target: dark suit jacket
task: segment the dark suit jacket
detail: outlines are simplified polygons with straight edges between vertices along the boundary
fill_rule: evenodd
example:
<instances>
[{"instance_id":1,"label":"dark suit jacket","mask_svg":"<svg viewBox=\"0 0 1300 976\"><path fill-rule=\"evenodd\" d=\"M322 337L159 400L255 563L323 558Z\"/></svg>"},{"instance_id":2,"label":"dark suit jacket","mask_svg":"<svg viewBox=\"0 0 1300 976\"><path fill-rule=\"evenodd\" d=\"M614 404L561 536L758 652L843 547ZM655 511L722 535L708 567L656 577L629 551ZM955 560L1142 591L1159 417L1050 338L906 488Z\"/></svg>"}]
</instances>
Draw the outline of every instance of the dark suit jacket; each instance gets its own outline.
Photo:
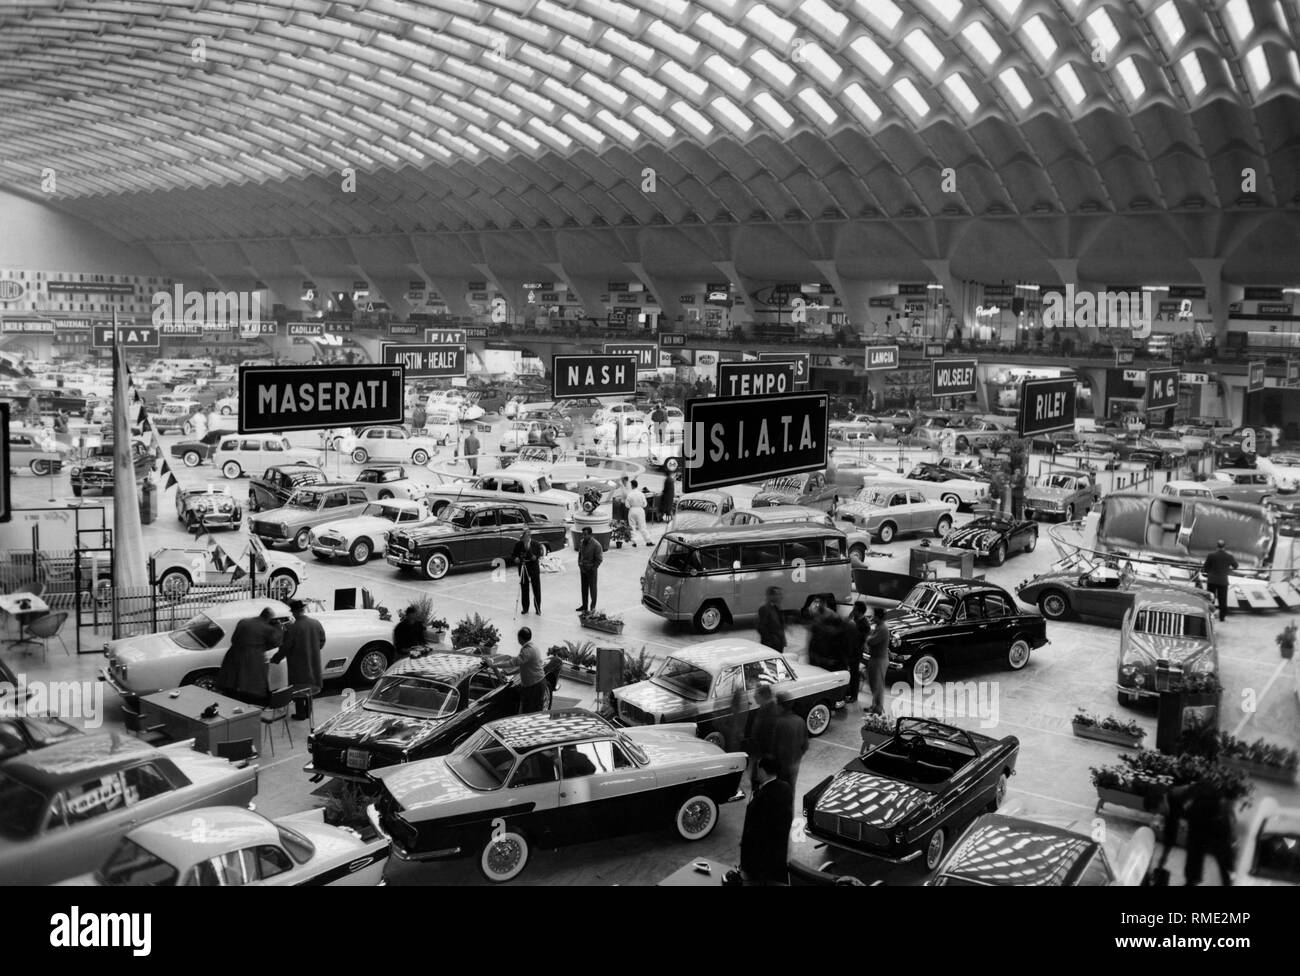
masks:
<instances>
[{"instance_id":1,"label":"dark suit jacket","mask_svg":"<svg viewBox=\"0 0 1300 976\"><path fill-rule=\"evenodd\" d=\"M274 664L288 658L287 674L290 685L311 687L318 690L323 686L322 665L320 652L327 640L322 623L304 614L286 629L280 649L271 659Z\"/></svg>"},{"instance_id":2,"label":"dark suit jacket","mask_svg":"<svg viewBox=\"0 0 1300 976\"><path fill-rule=\"evenodd\" d=\"M278 646L282 638L281 629L252 616L238 622L232 635L231 646L223 658L217 681L218 689L231 692L241 699L265 699L269 694L266 652Z\"/></svg>"},{"instance_id":3,"label":"dark suit jacket","mask_svg":"<svg viewBox=\"0 0 1300 976\"><path fill-rule=\"evenodd\" d=\"M1208 586L1225 586L1229 584L1228 571L1238 568L1238 561L1226 550L1216 550L1207 556L1203 566Z\"/></svg>"},{"instance_id":4,"label":"dark suit jacket","mask_svg":"<svg viewBox=\"0 0 1300 976\"><path fill-rule=\"evenodd\" d=\"M793 788L788 784L774 779L756 791L747 809L742 833L740 867L747 880L788 883L788 847L793 815Z\"/></svg>"}]
</instances>

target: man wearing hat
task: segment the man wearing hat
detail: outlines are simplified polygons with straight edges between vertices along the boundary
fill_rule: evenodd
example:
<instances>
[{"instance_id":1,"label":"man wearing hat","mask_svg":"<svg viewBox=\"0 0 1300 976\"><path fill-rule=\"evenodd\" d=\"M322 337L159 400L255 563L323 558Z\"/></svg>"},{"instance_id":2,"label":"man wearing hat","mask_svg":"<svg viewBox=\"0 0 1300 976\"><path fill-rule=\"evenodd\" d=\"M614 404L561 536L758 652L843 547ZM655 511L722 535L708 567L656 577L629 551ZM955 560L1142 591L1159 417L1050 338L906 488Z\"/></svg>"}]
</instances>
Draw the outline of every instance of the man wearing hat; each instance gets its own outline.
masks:
<instances>
[{"instance_id":1,"label":"man wearing hat","mask_svg":"<svg viewBox=\"0 0 1300 976\"><path fill-rule=\"evenodd\" d=\"M310 698L319 693L323 686L321 656L320 652L326 642L326 635L321 623L307 614L305 602L294 599L288 604L295 620L286 627L279 650L271 659L271 663L277 663L287 658L288 682L299 693L294 696L294 720L306 720L310 713Z\"/></svg>"},{"instance_id":2,"label":"man wearing hat","mask_svg":"<svg viewBox=\"0 0 1300 976\"><path fill-rule=\"evenodd\" d=\"M1220 539L1217 543L1217 548L1207 556L1203 567L1207 587L1218 600L1220 621L1225 620L1228 610L1229 571L1237 569L1239 564L1233 555L1226 549L1224 540Z\"/></svg>"},{"instance_id":3,"label":"man wearing hat","mask_svg":"<svg viewBox=\"0 0 1300 976\"><path fill-rule=\"evenodd\" d=\"M418 616L416 606L408 606L402 618L396 625L394 629L393 640L396 653L399 658L409 656L410 648L425 644L425 624Z\"/></svg>"},{"instance_id":4,"label":"man wearing hat","mask_svg":"<svg viewBox=\"0 0 1300 976\"><path fill-rule=\"evenodd\" d=\"M578 548L578 564L580 572L581 606L577 610L584 615L595 610L597 598L597 584L598 570L603 560L603 550L601 544L594 536L591 526L584 526Z\"/></svg>"}]
</instances>

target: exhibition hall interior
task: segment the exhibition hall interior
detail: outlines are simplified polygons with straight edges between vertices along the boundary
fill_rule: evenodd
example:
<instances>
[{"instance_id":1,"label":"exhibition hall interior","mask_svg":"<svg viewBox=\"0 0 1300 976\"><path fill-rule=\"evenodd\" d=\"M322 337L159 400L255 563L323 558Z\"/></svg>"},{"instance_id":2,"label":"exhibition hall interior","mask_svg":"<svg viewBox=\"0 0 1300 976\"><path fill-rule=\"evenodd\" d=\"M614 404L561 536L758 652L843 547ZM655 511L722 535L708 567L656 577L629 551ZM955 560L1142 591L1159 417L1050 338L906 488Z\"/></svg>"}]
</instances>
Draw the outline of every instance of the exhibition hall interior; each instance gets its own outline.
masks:
<instances>
[{"instance_id":1,"label":"exhibition hall interior","mask_svg":"<svg viewBox=\"0 0 1300 976\"><path fill-rule=\"evenodd\" d=\"M0 13L0 884L35 886L1292 886L1300 884L1300 310L1300 4L1286 0L5 0ZM1103 895L1117 910L1158 901Z\"/></svg>"}]
</instances>

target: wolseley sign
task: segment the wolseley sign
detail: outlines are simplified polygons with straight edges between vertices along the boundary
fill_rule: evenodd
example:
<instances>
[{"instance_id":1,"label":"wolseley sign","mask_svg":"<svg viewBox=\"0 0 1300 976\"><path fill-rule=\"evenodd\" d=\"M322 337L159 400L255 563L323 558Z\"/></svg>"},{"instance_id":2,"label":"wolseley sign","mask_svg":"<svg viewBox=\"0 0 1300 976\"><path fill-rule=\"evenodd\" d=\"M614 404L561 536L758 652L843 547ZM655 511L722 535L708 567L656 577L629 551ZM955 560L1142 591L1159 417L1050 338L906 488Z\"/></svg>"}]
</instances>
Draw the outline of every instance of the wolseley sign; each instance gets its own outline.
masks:
<instances>
[{"instance_id":1,"label":"wolseley sign","mask_svg":"<svg viewBox=\"0 0 1300 976\"><path fill-rule=\"evenodd\" d=\"M239 369L239 406L238 427L239 433L260 433L402 423L404 419L404 374L401 366L364 364L360 365L305 366L244 366Z\"/></svg>"},{"instance_id":2,"label":"wolseley sign","mask_svg":"<svg viewBox=\"0 0 1300 976\"><path fill-rule=\"evenodd\" d=\"M977 359L945 359L932 361L932 396L938 398L943 397L975 395L976 391L976 373Z\"/></svg>"}]
</instances>

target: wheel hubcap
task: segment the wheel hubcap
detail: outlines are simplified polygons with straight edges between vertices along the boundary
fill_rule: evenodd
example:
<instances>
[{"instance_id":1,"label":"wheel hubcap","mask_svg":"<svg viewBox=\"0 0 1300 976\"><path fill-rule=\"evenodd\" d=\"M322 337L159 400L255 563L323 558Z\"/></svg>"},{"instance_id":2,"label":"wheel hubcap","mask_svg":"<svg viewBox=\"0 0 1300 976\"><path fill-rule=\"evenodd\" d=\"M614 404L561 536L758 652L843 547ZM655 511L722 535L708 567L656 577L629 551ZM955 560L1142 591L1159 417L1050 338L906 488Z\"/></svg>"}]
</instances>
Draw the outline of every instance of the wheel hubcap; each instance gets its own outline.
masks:
<instances>
[{"instance_id":1,"label":"wheel hubcap","mask_svg":"<svg viewBox=\"0 0 1300 976\"><path fill-rule=\"evenodd\" d=\"M430 563L430 575L436 577L440 577L446 573L447 569L447 563L445 557L439 555L431 558Z\"/></svg>"},{"instance_id":2,"label":"wheel hubcap","mask_svg":"<svg viewBox=\"0 0 1300 976\"><path fill-rule=\"evenodd\" d=\"M824 730L829 720L828 711L824 705L819 704L813 708L809 714L808 724L811 730L815 733Z\"/></svg>"},{"instance_id":3,"label":"wheel hubcap","mask_svg":"<svg viewBox=\"0 0 1300 976\"><path fill-rule=\"evenodd\" d=\"M364 677L370 680L375 680L383 674L386 666L386 657L380 652L370 652L363 659L361 671Z\"/></svg>"},{"instance_id":4,"label":"wheel hubcap","mask_svg":"<svg viewBox=\"0 0 1300 976\"><path fill-rule=\"evenodd\" d=\"M354 557L358 563L365 563L369 558L370 554L370 550L368 546L364 544L358 544L354 551Z\"/></svg>"},{"instance_id":5,"label":"wheel hubcap","mask_svg":"<svg viewBox=\"0 0 1300 976\"><path fill-rule=\"evenodd\" d=\"M937 669L935 664L931 659L925 658L918 665L915 672L918 680L921 684L928 684L934 679Z\"/></svg>"},{"instance_id":6,"label":"wheel hubcap","mask_svg":"<svg viewBox=\"0 0 1300 976\"><path fill-rule=\"evenodd\" d=\"M1021 641L1018 641L1012 645L1010 653L1012 663L1018 666L1022 665L1028 658L1029 651L1028 646Z\"/></svg>"},{"instance_id":7,"label":"wheel hubcap","mask_svg":"<svg viewBox=\"0 0 1300 976\"><path fill-rule=\"evenodd\" d=\"M507 874L517 866L522 855L522 851L519 844L512 840L500 840L493 843L488 853L488 865L492 873L502 875Z\"/></svg>"},{"instance_id":8,"label":"wheel hubcap","mask_svg":"<svg viewBox=\"0 0 1300 976\"><path fill-rule=\"evenodd\" d=\"M943 847L943 836L941 830L931 837L927 852L927 866L932 868L936 866Z\"/></svg>"},{"instance_id":9,"label":"wheel hubcap","mask_svg":"<svg viewBox=\"0 0 1300 976\"><path fill-rule=\"evenodd\" d=\"M1053 595L1046 598L1044 602L1044 609L1048 616L1060 616L1064 611L1064 603L1063 598Z\"/></svg>"},{"instance_id":10,"label":"wheel hubcap","mask_svg":"<svg viewBox=\"0 0 1300 976\"><path fill-rule=\"evenodd\" d=\"M702 616L702 626L708 630L712 630L718 627L720 623L720 615L717 610L712 608L705 611Z\"/></svg>"},{"instance_id":11,"label":"wheel hubcap","mask_svg":"<svg viewBox=\"0 0 1300 976\"><path fill-rule=\"evenodd\" d=\"M689 834L694 835L698 834L706 828L712 819L708 804L702 800L697 800L690 803L683 812L682 821L685 831Z\"/></svg>"}]
</instances>

